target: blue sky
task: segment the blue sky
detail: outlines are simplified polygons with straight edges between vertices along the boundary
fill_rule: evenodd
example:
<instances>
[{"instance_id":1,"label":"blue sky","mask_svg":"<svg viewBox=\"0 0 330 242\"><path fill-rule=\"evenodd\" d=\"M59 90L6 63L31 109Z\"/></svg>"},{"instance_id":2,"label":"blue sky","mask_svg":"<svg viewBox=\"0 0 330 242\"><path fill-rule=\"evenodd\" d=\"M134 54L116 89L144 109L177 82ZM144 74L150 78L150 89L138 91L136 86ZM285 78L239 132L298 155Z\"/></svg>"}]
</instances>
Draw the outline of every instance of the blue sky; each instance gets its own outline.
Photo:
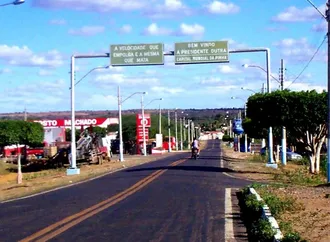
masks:
<instances>
[{"instance_id":1,"label":"blue sky","mask_svg":"<svg viewBox=\"0 0 330 242\"><path fill-rule=\"evenodd\" d=\"M229 49L266 47L271 49L271 71L274 77L278 78L281 57L285 60L286 70L285 86L293 90L326 89L327 78L326 60L326 41L312 61L298 79L295 79L311 58L326 35L326 22L308 2L303 0L279 0L275 1L243 0L91 0L27 0L23 5L0 7L0 50L1 112L21 112L25 108L30 112L70 110L70 55L75 54L108 53L111 44L163 43L166 50L174 50L175 42L229 40ZM257 68L243 68L242 64L250 64L266 67L264 54L260 53L230 54L229 64L174 65L174 57L165 57L165 66L113 67L92 71L76 88L76 110L117 110L117 86L120 85L124 98L137 91L147 91L146 103L153 99L164 98L160 105L164 108L207 108L242 107L245 101L252 92L241 88L259 91L266 80L265 73ZM76 81L94 67L110 65L110 58L80 59L76 61ZM139 96L135 96L123 103L123 109L131 109L140 108ZM314 0L314 4L324 13L325 1ZM157 108L160 102L152 102L147 108ZM271 80L272 91L278 88L278 83ZM0 4L9 2L12 0L0 0Z\"/></svg>"}]
</instances>

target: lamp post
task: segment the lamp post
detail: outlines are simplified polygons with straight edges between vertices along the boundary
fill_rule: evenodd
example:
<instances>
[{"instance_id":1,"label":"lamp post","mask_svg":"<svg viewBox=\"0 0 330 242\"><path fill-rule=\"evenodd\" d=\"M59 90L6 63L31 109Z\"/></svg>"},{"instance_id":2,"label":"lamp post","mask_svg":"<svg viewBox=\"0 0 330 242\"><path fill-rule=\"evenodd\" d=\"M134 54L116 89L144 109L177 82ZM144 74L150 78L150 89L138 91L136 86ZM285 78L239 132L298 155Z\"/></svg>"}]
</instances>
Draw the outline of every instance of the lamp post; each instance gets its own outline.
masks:
<instances>
[{"instance_id":1,"label":"lamp post","mask_svg":"<svg viewBox=\"0 0 330 242\"><path fill-rule=\"evenodd\" d=\"M178 135L177 122L178 124L177 119L177 107L175 110L175 139L176 147L176 151L178 151Z\"/></svg>"},{"instance_id":2,"label":"lamp post","mask_svg":"<svg viewBox=\"0 0 330 242\"><path fill-rule=\"evenodd\" d=\"M161 106L159 103L159 134L161 134ZM151 103L155 101L161 101L164 99L162 98L157 98L152 100L150 102L144 106L145 109L150 103Z\"/></svg>"},{"instance_id":3,"label":"lamp post","mask_svg":"<svg viewBox=\"0 0 330 242\"><path fill-rule=\"evenodd\" d=\"M76 151L76 147L75 126L75 101L74 103L75 97L75 86L79 83L89 74L93 71L97 69L108 68L108 66L104 67L97 67L92 69L86 74L76 83L74 83L75 79L75 73L74 69L75 61L75 56L71 56L71 86L69 89L71 89L71 154L70 156L71 162L70 166L67 170L67 175L81 174L80 173L80 169L77 168L76 161L77 156Z\"/></svg>"},{"instance_id":4,"label":"lamp post","mask_svg":"<svg viewBox=\"0 0 330 242\"><path fill-rule=\"evenodd\" d=\"M0 7L10 5L19 5L25 3L25 0L16 0L14 1L9 3L1 4Z\"/></svg>"},{"instance_id":5,"label":"lamp post","mask_svg":"<svg viewBox=\"0 0 330 242\"><path fill-rule=\"evenodd\" d=\"M110 67L108 66L99 66L101 67L96 67L92 69L88 72L78 81L74 84L74 86L78 85L80 82L92 72L99 69L107 69ZM71 90L71 86L69 89Z\"/></svg>"},{"instance_id":6,"label":"lamp post","mask_svg":"<svg viewBox=\"0 0 330 242\"><path fill-rule=\"evenodd\" d=\"M120 92L120 88L118 85L118 101L119 125L119 161L122 162L124 161L123 154L123 146L122 129L122 104L127 100L133 96L137 94L141 94L143 95L148 93L146 92L136 92L127 97L126 99L122 100L122 98ZM144 135L144 130L143 132L143 137ZM143 118L143 122L144 124L144 120Z\"/></svg>"},{"instance_id":7,"label":"lamp post","mask_svg":"<svg viewBox=\"0 0 330 242\"><path fill-rule=\"evenodd\" d=\"M183 150L183 118L180 118L180 150Z\"/></svg>"},{"instance_id":8,"label":"lamp post","mask_svg":"<svg viewBox=\"0 0 330 242\"><path fill-rule=\"evenodd\" d=\"M144 106L144 109L150 104L155 101L159 101L157 100L161 101L164 99L162 98L157 98L152 100ZM160 122L161 118L161 113L160 104L159 107L159 118L160 116L159 123L159 133L161 130L161 120ZM145 154L143 155L146 155L146 150L144 149ZM143 121L144 119L144 111L143 113ZM143 130L143 134L144 136L144 132ZM142 101L141 104L142 106Z\"/></svg>"},{"instance_id":9,"label":"lamp post","mask_svg":"<svg viewBox=\"0 0 330 242\"><path fill-rule=\"evenodd\" d=\"M171 141L170 126L170 110L168 110L168 152L171 152Z\"/></svg>"},{"instance_id":10,"label":"lamp post","mask_svg":"<svg viewBox=\"0 0 330 242\"><path fill-rule=\"evenodd\" d=\"M281 82L270 73L270 56L269 51L270 50L266 51L266 63L267 67L265 70L263 67L256 65L251 65L247 64L241 65L245 68L253 67L256 68L260 69L265 72L266 72L267 76L267 93L271 93L270 83L270 79L271 77L279 83ZM273 134L272 127L269 127L268 137L269 155L268 160L268 164L265 166L277 168L277 164L275 164L273 157Z\"/></svg>"},{"instance_id":11,"label":"lamp post","mask_svg":"<svg viewBox=\"0 0 330 242\"><path fill-rule=\"evenodd\" d=\"M256 93L254 90L243 87L241 87L242 90L246 90L254 93L255 95Z\"/></svg>"}]
</instances>

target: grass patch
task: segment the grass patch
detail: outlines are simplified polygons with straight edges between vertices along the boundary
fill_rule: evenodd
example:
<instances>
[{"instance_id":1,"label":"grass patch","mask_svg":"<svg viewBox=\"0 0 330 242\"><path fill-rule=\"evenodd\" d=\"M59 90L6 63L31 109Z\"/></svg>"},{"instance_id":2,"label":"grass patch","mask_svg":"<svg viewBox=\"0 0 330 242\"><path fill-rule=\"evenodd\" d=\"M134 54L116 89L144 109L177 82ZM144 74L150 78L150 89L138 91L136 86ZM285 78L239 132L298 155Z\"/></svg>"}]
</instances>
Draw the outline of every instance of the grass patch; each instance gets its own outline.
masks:
<instances>
[{"instance_id":1,"label":"grass patch","mask_svg":"<svg viewBox=\"0 0 330 242\"><path fill-rule=\"evenodd\" d=\"M10 170L16 167L15 165L11 164L1 161L0 162L0 175L5 175L11 173Z\"/></svg>"},{"instance_id":2,"label":"grass patch","mask_svg":"<svg viewBox=\"0 0 330 242\"><path fill-rule=\"evenodd\" d=\"M264 242L273 241L273 238L276 232L271 226L268 220L264 219L262 216L262 209L263 205L265 205L264 201L258 201L255 195L249 193L249 187L246 187L240 191L238 195L239 203L242 213L242 217L245 225L247 229L249 241L257 241Z\"/></svg>"},{"instance_id":3,"label":"grass patch","mask_svg":"<svg viewBox=\"0 0 330 242\"><path fill-rule=\"evenodd\" d=\"M255 154L248 158L248 161L254 163L265 163L267 162L267 158L268 157L257 154Z\"/></svg>"},{"instance_id":4,"label":"grass patch","mask_svg":"<svg viewBox=\"0 0 330 242\"><path fill-rule=\"evenodd\" d=\"M324 176L320 174L318 175L310 174L309 170L307 166L303 166L293 170L286 170L285 167L281 167L281 173L274 174L274 180L290 184L299 185L303 185L312 186L317 185L324 184L325 180Z\"/></svg>"},{"instance_id":5,"label":"grass patch","mask_svg":"<svg viewBox=\"0 0 330 242\"><path fill-rule=\"evenodd\" d=\"M281 215L287 212L296 212L304 209L304 206L295 199L288 195L280 196L277 195L272 192L273 190L281 188L279 185L258 185L253 185L253 186L268 206L272 214L276 219L279 223L280 229L284 236L284 238L280 241L293 242L306 242L306 240L302 239L298 232L293 230L291 222L283 221L281 219Z\"/></svg>"},{"instance_id":6,"label":"grass patch","mask_svg":"<svg viewBox=\"0 0 330 242\"><path fill-rule=\"evenodd\" d=\"M37 172L29 173L24 173L23 176L23 180L27 180L26 181L35 179L45 177L59 174L65 172L66 168L56 168L58 169L46 170Z\"/></svg>"}]
</instances>

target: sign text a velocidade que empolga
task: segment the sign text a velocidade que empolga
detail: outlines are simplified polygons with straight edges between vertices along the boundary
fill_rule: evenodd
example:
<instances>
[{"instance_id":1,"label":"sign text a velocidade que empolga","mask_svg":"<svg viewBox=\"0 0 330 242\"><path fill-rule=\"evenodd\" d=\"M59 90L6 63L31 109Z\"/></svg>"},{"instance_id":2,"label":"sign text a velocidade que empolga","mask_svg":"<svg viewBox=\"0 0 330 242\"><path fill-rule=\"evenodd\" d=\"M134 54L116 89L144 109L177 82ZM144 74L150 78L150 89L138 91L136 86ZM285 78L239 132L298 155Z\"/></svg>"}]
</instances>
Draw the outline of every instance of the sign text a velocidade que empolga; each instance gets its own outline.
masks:
<instances>
[{"instance_id":1,"label":"sign text a velocidade que empolga","mask_svg":"<svg viewBox=\"0 0 330 242\"><path fill-rule=\"evenodd\" d=\"M110 45L110 60L112 66L118 66L141 65L163 65L164 63L163 49L163 44L158 43L154 44L138 44L116 45Z\"/></svg>"}]
</instances>

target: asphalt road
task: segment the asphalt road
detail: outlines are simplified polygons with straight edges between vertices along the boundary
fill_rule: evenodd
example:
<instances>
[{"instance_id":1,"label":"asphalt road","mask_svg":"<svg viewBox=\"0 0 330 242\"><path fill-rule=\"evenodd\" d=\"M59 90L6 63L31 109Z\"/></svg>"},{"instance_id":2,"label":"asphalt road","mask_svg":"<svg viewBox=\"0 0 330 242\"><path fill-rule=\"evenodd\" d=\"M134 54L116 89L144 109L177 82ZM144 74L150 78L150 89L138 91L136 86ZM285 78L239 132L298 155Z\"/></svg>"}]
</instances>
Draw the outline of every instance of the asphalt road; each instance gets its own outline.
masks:
<instances>
[{"instance_id":1,"label":"asphalt road","mask_svg":"<svg viewBox=\"0 0 330 242\"><path fill-rule=\"evenodd\" d=\"M207 147L202 151L200 159L196 160L190 159L190 153L183 153L146 164L113 173L85 183L29 198L0 204L0 241L72 241L112 241L116 242L163 241L225 241L226 234L231 233L231 226L235 228L236 224L225 218L225 211L232 200L226 202L226 188L239 188L249 183L242 180L236 179L229 176L230 171L220 167L220 143L217 139L208 142Z\"/></svg>"}]
</instances>

